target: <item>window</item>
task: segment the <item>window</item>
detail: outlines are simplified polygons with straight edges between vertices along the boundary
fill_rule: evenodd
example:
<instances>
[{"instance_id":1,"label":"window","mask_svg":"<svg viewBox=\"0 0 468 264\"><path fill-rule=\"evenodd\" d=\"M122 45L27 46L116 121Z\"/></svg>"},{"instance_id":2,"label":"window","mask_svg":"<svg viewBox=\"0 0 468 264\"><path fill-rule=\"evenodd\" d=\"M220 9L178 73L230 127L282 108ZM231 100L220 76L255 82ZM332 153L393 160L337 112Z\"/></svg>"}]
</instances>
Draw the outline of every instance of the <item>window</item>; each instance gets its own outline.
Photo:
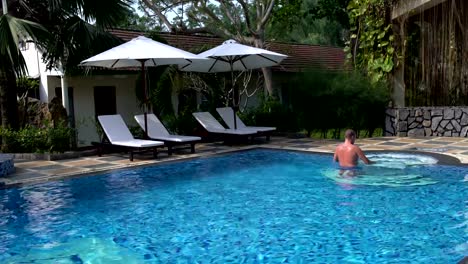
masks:
<instances>
[{"instance_id":1,"label":"window","mask_svg":"<svg viewBox=\"0 0 468 264\"><path fill-rule=\"evenodd\" d=\"M113 86L98 86L94 87L94 95L95 115L96 117L100 115L110 115L115 114L117 113L116 108L116 88Z\"/></svg>"}]
</instances>

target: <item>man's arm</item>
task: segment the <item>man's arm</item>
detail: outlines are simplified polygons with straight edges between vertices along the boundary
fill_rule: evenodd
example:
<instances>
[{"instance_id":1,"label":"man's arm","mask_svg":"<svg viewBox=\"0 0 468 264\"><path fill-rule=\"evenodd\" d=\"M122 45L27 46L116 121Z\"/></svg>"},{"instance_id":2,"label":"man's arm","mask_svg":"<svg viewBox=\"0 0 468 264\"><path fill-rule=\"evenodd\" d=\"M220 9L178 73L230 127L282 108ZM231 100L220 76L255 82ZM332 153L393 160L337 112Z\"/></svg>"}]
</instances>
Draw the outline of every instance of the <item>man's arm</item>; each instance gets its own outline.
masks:
<instances>
[{"instance_id":1,"label":"man's arm","mask_svg":"<svg viewBox=\"0 0 468 264\"><path fill-rule=\"evenodd\" d=\"M356 150L359 157L365 164L371 164L372 162L368 159L360 148L356 146Z\"/></svg>"},{"instance_id":2,"label":"man's arm","mask_svg":"<svg viewBox=\"0 0 468 264\"><path fill-rule=\"evenodd\" d=\"M337 157L338 146L335 150L334 157L333 156L333 161L338 162L338 155Z\"/></svg>"}]
</instances>

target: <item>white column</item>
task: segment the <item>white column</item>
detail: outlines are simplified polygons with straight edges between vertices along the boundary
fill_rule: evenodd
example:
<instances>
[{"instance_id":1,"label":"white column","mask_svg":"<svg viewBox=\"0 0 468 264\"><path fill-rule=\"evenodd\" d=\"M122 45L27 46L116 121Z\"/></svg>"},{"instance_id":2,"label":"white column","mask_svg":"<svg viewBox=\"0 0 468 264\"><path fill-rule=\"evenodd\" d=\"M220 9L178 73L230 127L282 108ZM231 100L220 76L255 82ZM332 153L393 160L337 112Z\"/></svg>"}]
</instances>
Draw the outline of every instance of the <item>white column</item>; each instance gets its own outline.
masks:
<instances>
[{"instance_id":1,"label":"white column","mask_svg":"<svg viewBox=\"0 0 468 264\"><path fill-rule=\"evenodd\" d=\"M65 75L61 75L61 82L62 100L62 104L66 110L68 116L70 113L68 95L68 83L67 79Z\"/></svg>"},{"instance_id":2,"label":"white column","mask_svg":"<svg viewBox=\"0 0 468 264\"><path fill-rule=\"evenodd\" d=\"M6 0L2 0L2 7L3 13L4 15L8 13L7 3Z\"/></svg>"}]
</instances>

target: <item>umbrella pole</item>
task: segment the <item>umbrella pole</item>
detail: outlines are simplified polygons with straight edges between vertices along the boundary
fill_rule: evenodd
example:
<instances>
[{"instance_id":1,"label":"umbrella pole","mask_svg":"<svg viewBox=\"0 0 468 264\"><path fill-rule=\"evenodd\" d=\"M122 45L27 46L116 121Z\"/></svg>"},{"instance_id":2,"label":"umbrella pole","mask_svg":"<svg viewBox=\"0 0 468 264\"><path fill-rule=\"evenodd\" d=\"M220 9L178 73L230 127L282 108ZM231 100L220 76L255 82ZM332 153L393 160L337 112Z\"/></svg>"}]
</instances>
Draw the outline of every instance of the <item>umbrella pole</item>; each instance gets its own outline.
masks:
<instances>
[{"instance_id":1,"label":"umbrella pole","mask_svg":"<svg viewBox=\"0 0 468 264\"><path fill-rule=\"evenodd\" d=\"M144 92L144 134L145 139L149 138L148 137L147 117L148 107L148 97L147 86L145 68L145 61L147 60L140 60L141 64L142 76Z\"/></svg>"},{"instance_id":2,"label":"umbrella pole","mask_svg":"<svg viewBox=\"0 0 468 264\"><path fill-rule=\"evenodd\" d=\"M237 89L234 83L234 78L233 65L233 61L231 60L230 59L231 77L231 82L233 90L233 113L234 125L234 129L237 129L237 122L236 113L238 108L237 103Z\"/></svg>"}]
</instances>

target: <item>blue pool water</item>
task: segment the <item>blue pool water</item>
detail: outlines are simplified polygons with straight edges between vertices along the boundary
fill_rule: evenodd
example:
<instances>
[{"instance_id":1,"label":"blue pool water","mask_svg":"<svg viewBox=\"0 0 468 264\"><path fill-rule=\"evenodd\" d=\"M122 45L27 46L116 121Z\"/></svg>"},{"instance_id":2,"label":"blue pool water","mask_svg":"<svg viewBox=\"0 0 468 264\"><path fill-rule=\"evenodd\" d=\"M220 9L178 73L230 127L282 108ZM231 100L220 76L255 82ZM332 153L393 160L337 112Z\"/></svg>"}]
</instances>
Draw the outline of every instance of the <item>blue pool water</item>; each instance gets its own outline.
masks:
<instances>
[{"instance_id":1,"label":"blue pool water","mask_svg":"<svg viewBox=\"0 0 468 264\"><path fill-rule=\"evenodd\" d=\"M336 164L332 163L331 156L267 150L254 150L216 157L115 172L0 191L0 263L297 263L455 263L468 253L467 167L433 165L430 158L401 158L376 154L371 158L378 161L376 166L363 167L362 175L349 179L336 176Z\"/></svg>"}]
</instances>

